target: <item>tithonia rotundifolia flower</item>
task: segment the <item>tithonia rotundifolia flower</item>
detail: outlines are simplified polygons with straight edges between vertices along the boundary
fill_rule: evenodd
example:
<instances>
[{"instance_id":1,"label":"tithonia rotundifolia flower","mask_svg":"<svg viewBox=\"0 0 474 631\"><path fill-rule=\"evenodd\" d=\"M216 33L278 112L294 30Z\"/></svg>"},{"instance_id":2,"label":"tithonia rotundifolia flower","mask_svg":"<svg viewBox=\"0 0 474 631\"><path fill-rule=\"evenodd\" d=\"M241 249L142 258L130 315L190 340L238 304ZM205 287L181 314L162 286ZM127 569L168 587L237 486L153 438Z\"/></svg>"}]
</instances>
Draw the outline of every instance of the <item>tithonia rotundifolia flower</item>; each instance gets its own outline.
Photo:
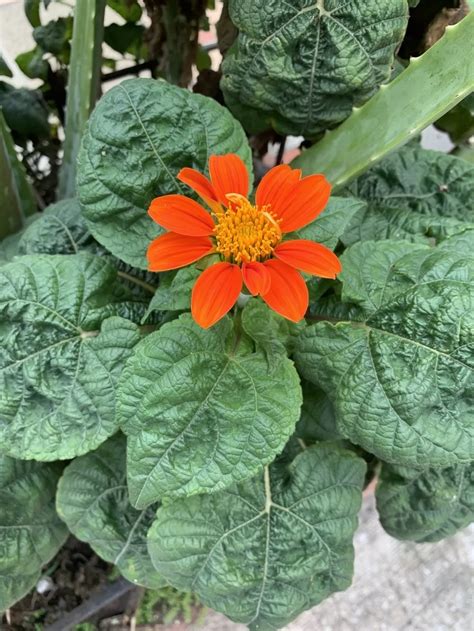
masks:
<instances>
[{"instance_id":1,"label":"tithonia rotundifolia flower","mask_svg":"<svg viewBox=\"0 0 474 631\"><path fill-rule=\"evenodd\" d=\"M210 179L193 168L183 168L177 177L200 196L207 208L190 198L179 194L164 195L153 200L148 211L152 219L167 231L150 244L147 254L150 271L161 272L187 266L211 254L217 255L216 260L201 273L193 288L191 304L192 316L201 327L208 328L219 320L234 306L242 291L262 298L270 308L291 321L297 322L303 318L308 307L308 290L301 272L326 278L334 278L341 270L340 262L334 253L324 246L310 240L295 238L295 232L313 221L325 207L330 196L331 186L323 175L312 175L301 178L301 171L286 165L279 165L269 170L258 185L254 202L249 200L249 176L244 162L235 154L212 155L209 160Z\"/></svg>"}]
</instances>

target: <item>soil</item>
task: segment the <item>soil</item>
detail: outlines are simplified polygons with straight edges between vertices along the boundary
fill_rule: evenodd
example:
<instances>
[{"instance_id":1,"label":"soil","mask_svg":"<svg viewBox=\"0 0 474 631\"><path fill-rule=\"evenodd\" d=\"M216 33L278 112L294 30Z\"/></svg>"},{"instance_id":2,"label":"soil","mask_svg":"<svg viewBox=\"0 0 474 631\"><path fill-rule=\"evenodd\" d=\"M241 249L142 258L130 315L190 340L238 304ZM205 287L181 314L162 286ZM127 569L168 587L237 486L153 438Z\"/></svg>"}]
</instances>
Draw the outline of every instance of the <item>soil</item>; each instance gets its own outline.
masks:
<instances>
[{"instance_id":1,"label":"soil","mask_svg":"<svg viewBox=\"0 0 474 631\"><path fill-rule=\"evenodd\" d=\"M41 595L34 589L9 610L10 622L1 626L2 631L38 631L62 618L65 614L84 602L90 595L92 591L105 584L110 580L112 566L103 561L92 551L90 547L71 536L58 554L44 569L42 577L49 576L53 583L52 589Z\"/></svg>"},{"instance_id":2,"label":"soil","mask_svg":"<svg viewBox=\"0 0 474 631\"><path fill-rule=\"evenodd\" d=\"M185 631L188 627L179 608L174 609L176 603L172 596L155 599L145 607L147 624L136 624L144 614L136 616L136 610L140 605L145 590L135 586L118 598L111 599L105 604L106 594L122 583L130 584L120 577L115 567L99 558L88 545L71 536L57 555L43 570L42 578L48 577L51 581L51 589L43 594L38 593L35 587L21 600L8 610L0 622L0 631L43 631L54 625L54 629L62 630L73 628L79 631L129 631L132 627L139 631ZM96 613L87 619L88 624L70 627L65 625L66 616L89 600L88 610ZM195 621L205 612L197 601L190 600L186 617ZM176 611L171 624L164 624L164 620L169 620L170 608Z\"/></svg>"}]
</instances>

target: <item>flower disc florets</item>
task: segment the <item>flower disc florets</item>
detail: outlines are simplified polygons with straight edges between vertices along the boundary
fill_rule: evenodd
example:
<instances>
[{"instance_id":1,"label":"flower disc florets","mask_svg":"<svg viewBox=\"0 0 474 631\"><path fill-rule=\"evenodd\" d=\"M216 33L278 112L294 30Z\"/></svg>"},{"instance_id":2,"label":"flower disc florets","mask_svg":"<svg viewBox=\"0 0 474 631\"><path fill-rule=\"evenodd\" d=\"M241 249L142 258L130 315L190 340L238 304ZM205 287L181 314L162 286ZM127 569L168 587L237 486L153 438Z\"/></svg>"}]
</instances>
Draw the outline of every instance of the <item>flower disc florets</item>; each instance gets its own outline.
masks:
<instances>
[{"instance_id":1,"label":"flower disc florets","mask_svg":"<svg viewBox=\"0 0 474 631\"><path fill-rule=\"evenodd\" d=\"M235 194L227 195L232 205L221 213L216 214L217 221L214 231L216 242L215 250L219 253L228 261L239 264L246 262L263 261L270 257L275 247L281 240L281 231L279 227L279 221L269 210L268 206L258 207L250 203L245 197Z\"/></svg>"}]
</instances>

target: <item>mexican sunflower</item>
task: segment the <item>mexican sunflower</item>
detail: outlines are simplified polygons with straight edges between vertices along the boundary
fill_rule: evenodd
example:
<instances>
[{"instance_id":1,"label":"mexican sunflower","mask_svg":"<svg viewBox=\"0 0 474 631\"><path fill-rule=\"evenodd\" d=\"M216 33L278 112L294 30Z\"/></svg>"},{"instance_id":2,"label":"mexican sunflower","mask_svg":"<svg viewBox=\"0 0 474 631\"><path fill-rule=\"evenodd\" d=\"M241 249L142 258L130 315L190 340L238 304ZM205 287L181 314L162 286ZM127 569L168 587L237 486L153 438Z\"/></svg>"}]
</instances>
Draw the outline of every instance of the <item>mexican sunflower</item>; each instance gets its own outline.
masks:
<instances>
[{"instance_id":1,"label":"mexican sunflower","mask_svg":"<svg viewBox=\"0 0 474 631\"><path fill-rule=\"evenodd\" d=\"M306 284L300 272L332 279L342 270L338 259L327 247L309 240L295 238L290 234L315 220L329 200L331 186L322 174L302 178L300 170L283 165L272 168L263 178L257 188L254 203L249 200L249 176L244 162L235 153L209 157L210 180L193 168L183 168L176 177L196 192L207 206L209 211L192 199L180 194L164 195L153 200L148 211L152 219L167 231L150 244L147 255L150 270L158 272L180 268L189 265L210 254L218 255L219 259L202 272L193 287L191 305L193 318L203 329L212 326L232 308L245 287L252 296L260 295L270 308L295 323L302 319L308 307L308 292Z\"/></svg>"}]
</instances>

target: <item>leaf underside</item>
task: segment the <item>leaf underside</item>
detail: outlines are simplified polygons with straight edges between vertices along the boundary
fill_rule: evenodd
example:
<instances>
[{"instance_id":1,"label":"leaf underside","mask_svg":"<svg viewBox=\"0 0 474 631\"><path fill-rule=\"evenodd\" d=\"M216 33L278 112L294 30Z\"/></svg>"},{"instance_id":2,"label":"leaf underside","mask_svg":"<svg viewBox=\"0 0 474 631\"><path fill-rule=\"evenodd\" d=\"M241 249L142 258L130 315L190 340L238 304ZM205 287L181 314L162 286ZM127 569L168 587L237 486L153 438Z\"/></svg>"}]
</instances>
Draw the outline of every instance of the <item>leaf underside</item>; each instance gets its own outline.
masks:
<instances>
[{"instance_id":1,"label":"leaf underside","mask_svg":"<svg viewBox=\"0 0 474 631\"><path fill-rule=\"evenodd\" d=\"M337 0L298 0L294 2L281 2L277 0L230 0L229 7L232 20L239 30L238 39L224 60L222 86L228 107L252 130L256 120L263 119L281 134L303 135L311 139L326 129L334 126L349 116L354 105L359 105L369 99L381 84L389 79L395 49L402 39L406 28L408 13L405 0L367 0L362 3L355 0L344 2Z\"/></svg>"}]
</instances>

